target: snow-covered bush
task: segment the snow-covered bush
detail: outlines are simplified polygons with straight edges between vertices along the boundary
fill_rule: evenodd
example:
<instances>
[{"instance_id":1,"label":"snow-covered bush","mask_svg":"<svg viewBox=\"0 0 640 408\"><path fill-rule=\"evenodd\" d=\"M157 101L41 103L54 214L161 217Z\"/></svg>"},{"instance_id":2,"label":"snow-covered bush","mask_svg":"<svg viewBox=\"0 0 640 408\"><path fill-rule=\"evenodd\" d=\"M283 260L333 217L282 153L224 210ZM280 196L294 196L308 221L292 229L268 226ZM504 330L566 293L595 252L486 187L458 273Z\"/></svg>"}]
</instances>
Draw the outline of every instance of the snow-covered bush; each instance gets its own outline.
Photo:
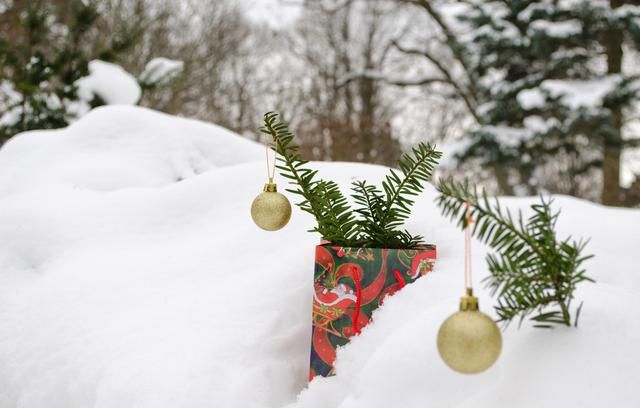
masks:
<instances>
[{"instance_id":1,"label":"snow-covered bush","mask_svg":"<svg viewBox=\"0 0 640 408\"><path fill-rule=\"evenodd\" d=\"M184 67L183 61L168 59L169 58L157 57L159 58L154 58L147 63L143 72L139 75L138 80L141 86L145 89L153 89L153 88L166 85L174 79L183 71Z\"/></svg>"},{"instance_id":2,"label":"snow-covered bush","mask_svg":"<svg viewBox=\"0 0 640 408\"><path fill-rule=\"evenodd\" d=\"M12 24L9 38L0 38L0 133L0 144L24 130L60 128L78 119L94 107L107 104L136 104L141 98L141 85L158 87L167 83L179 73L181 65L179 61L152 59L140 82L121 67L109 61L130 48L136 42L138 34L133 28L130 32L123 30L110 36L111 40L105 47L95 49L88 43L101 16L95 2L78 1L69 5L71 19L65 17L58 5L46 2L12 3L0 13L13 13L17 16L14 20L6 18Z\"/></svg>"}]
</instances>

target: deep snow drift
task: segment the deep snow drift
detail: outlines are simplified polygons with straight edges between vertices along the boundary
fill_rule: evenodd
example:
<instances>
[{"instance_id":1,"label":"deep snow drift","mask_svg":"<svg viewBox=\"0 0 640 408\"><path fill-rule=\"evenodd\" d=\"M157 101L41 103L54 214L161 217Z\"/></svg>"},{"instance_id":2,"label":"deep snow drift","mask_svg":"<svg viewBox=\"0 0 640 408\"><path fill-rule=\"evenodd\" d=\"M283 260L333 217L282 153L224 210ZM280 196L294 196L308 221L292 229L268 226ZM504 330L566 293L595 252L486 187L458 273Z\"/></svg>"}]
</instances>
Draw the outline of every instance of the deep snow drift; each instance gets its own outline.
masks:
<instances>
[{"instance_id":1,"label":"deep snow drift","mask_svg":"<svg viewBox=\"0 0 640 408\"><path fill-rule=\"evenodd\" d=\"M556 197L555 205L562 210L559 234L592 237L588 250L597 256L586 264L598 284L585 284L576 295L585 302L579 328L548 331L514 326L504 332L504 350L497 364L483 375L465 376L450 371L438 358L434 340L440 323L455 310L462 291L463 235L434 208L432 187L420 198L408 227L439 246L436 270L388 300L361 335L338 353L338 377L316 380L305 390L308 364L313 253L318 237L306 232L313 220L296 209L289 225L278 233L263 232L253 225L248 209L265 182L264 148L218 127L133 107L109 107L96 110L65 130L21 134L0 150L0 351L0 407L56 408L269 407L566 407L635 406L640 335L640 323L633 313L640 286L635 257L640 245L640 211L607 208L567 197ZM346 190L354 177L377 181L387 172L383 167L341 163L314 163L324 177L336 179ZM486 274L482 246L476 242L474 253L476 283ZM492 299L476 285L483 310L491 313ZM531 199L504 199L511 208L526 207Z\"/></svg>"}]
</instances>

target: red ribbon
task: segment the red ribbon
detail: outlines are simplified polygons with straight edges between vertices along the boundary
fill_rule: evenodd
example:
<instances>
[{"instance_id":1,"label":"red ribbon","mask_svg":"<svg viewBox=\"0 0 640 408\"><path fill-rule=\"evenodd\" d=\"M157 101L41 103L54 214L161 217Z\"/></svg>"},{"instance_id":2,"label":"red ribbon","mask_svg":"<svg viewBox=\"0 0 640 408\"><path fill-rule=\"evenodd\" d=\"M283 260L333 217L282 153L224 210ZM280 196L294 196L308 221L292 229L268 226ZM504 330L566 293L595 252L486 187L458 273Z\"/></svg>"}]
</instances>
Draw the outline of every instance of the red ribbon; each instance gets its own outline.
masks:
<instances>
[{"instance_id":1,"label":"red ribbon","mask_svg":"<svg viewBox=\"0 0 640 408\"><path fill-rule=\"evenodd\" d=\"M400 289L404 288L404 287L406 284L401 274L398 270L394 269L393 272L394 275L400 287Z\"/></svg>"},{"instance_id":2,"label":"red ribbon","mask_svg":"<svg viewBox=\"0 0 640 408\"><path fill-rule=\"evenodd\" d=\"M357 267L352 267L353 274L353 278L355 283L356 289L356 300L355 311L352 322L352 329L356 334L360 334L360 328L358 324L358 321L361 309L361 285Z\"/></svg>"},{"instance_id":3,"label":"red ribbon","mask_svg":"<svg viewBox=\"0 0 640 408\"><path fill-rule=\"evenodd\" d=\"M355 334L361 334L361 329L358 322L361 311L361 306L362 298L360 277L359 276L357 267L353 266L352 269L353 274L353 278L356 288L356 301L355 310L352 321L352 328ZM406 283L400 272L394 268L393 274L397 281L399 285L399 289L402 289L406 284Z\"/></svg>"}]
</instances>

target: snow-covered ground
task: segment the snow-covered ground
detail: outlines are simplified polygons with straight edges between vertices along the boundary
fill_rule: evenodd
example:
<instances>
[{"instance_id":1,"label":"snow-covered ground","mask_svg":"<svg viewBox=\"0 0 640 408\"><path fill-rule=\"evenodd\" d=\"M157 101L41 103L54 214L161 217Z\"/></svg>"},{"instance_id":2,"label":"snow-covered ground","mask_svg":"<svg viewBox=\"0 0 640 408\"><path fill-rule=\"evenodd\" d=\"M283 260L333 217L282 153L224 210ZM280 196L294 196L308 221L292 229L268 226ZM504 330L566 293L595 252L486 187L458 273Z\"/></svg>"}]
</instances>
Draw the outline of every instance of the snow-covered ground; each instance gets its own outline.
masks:
<instances>
[{"instance_id":1,"label":"snow-covered ground","mask_svg":"<svg viewBox=\"0 0 640 408\"><path fill-rule=\"evenodd\" d=\"M465 376L452 372L439 359L435 345L438 326L456 307L462 291L463 235L435 209L433 187L420 197L408 227L438 245L439 257L435 271L388 300L361 335L338 352L338 377L316 380L307 388L313 256L318 237L306 232L313 220L296 210L288 227L276 233L263 232L252 224L249 207L265 181L264 148L215 126L173 117L136 107L101 107L64 130L25 133L0 149L0 408L112 408L215 407L219 408L486 407L637 407L637 366L640 361L640 321L633 315L640 286L636 257L640 242L640 210L612 209L568 197L556 197L555 205L563 210L558 228L561 235L592 236L588 249L597 256L586 264L597 284L585 284L576 295L585 302L578 329L543 330L513 326L504 332L504 350L497 364L483 375ZM377 166L341 163L313 163L325 177L336 179L346 189L354 177L380 181L387 169ZM483 247L477 242L474 251L476 281L486 275ZM492 299L478 287L483 311L491 312ZM512 208L526 207L532 199L503 199Z\"/></svg>"}]
</instances>

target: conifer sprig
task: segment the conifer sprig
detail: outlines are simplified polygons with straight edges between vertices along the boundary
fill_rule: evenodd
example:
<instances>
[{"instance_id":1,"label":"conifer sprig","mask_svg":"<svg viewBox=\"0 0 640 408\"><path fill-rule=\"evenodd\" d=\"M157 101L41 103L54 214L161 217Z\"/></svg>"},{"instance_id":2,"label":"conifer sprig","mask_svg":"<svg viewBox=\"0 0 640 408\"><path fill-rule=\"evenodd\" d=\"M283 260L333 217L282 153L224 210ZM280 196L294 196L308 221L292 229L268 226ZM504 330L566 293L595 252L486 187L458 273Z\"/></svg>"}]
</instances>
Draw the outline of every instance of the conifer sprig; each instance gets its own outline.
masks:
<instances>
[{"instance_id":1,"label":"conifer sprig","mask_svg":"<svg viewBox=\"0 0 640 408\"><path fill-rule=\"evenodd\" d=\"M404 246L412 246L415 240L420 241L422 237L413 237L405 231L405 233L394 233L398 227L402 226L411 213L411 208L415 202L412 198L422 192L426 183L430 180L434 168L442 154L430 145L422 143L412 149L413 155L404 154L399 161L398 165L402 173L402 178L392 168L382 184L386 196L380 212L379 224L380 228L380 235L375 235L370 238L378 241L385 242L389 245L396 244Z\"/></svg>"},{"instance_id":2,"label":"conifer sprig","mask_svg":"<svg viewBox=\"0 0 640 408\"><path fill-rule=\"evenodd\" d=\"M531 206L533 213L525 222L520 212L516 221L509 211L502 208L497 200L490 200L485 193L479 194L477 188L448 179L440 181L438 188L441 194L436 200L444 215L458 222L461 227L466 227L465 204L470 203L473 222L472 232L477 238L486 243L495 251L487 256L490 275L486 279L487 286L499 297L495 308L500 320L506 324L517 318L520 323L527 317L534 322L536 327L548 328L555 324L577 326L582 303L573 311L574 290L580 282L593 281L582 267L583 262L593 255L581 255L587 241L567 239L559 240L556 236L555 227L559 214L551 209L552 199L546 200L542 197L540 203Z\"/></svg>"},{"instance_id":3,"label":"conifer sprig","mask_svg":"<svg viewBox=\"0 0 640 408\"><path fill-rule=\"evenodd\" d=\"M270 112L264 115L264 123L260 131L273 137L273 148L278 154L278 168L282 176L288 179L296 187L286 190L302 197L302 201L297 204L301 209L315 216L317 224L312 231L318 232L326 240L337 245L353 247L412 248L422 244L423 237L399 229L410 214L414 201L412 197L423 191L424 185L431 177L432 172L442 154L430 145L421 143L408 154L404 155L399 162L400 173L392 169L382 184L383 191L365 181L354 182L351 195L355 203L354 210L335 182L316 178L317 172L306 167L307 161L300 158L297 147L293 143L294 136L289 130L287 125L279 121L276 113Z\"/></svg>"},{"instance_id":4,"label":"conifer sprig","mask_svg":"<svg viewBox=\"0 0 640 408\"><path fill-rule=\"evenodd\" d=\"M334 182L314 179L318 172L305 167L308 162L300 158L297 146L292 143L294 136L289 130L287 124L278 121L278 114L270 112L264 115L264 124L260 131L273 137L274 144L273 148L278 155L277 159L280 164L276 165L282 176L288 179L296 188L286 190L300 196L304 199L297 204L302 210L311 214L316 218L317 224L311 232L318 232L325 239L338 245L346 245L357 239L357 223L349 207L346 199Z\"/></svg>"}]
</instances>

